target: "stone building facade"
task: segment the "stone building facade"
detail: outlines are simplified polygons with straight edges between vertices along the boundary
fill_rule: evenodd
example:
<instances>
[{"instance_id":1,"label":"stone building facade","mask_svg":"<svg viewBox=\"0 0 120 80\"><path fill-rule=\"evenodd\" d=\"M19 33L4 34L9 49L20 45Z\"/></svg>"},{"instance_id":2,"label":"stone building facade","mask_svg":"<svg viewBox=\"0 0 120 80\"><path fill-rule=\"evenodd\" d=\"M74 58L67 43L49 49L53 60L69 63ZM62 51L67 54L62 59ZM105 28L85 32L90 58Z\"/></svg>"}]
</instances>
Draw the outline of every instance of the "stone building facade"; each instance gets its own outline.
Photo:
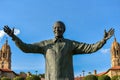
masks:
<instances>
[{"instance_id":1,"label":"stone building facade","mask_svg":"<svg viewBox=\"0 0 120 80\"><path fill-rule=\"evenodd\" d=\"M11 50L9 44L8 46L8 41L7 39L4 45L3 45L0 51L0 69L11 69Z\"/></svg>"},{"instance_id":2,"label":"stone building facade","mask_svg":"<svg viewBox=\"0 0 120 80\"><path fill-rule=\"evenodd\" d=\"M0 50L0 77L8 77L12 79L16 76L18 75L13 71L11 69L11 51L10 47L8 43L8 40L5 41L7 42L5 42Z\"/></svg>"}]
</instances>

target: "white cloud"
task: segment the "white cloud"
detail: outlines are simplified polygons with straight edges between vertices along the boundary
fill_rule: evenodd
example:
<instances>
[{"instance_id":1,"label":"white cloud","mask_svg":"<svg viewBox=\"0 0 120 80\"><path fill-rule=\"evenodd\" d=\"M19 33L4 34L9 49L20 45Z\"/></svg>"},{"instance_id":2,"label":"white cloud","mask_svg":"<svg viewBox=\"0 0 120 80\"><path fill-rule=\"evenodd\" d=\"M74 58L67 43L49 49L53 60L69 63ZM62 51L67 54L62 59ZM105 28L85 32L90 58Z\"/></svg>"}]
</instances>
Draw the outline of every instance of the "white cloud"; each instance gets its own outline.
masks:
<instances>
[{"instance_id":1,"label":"white cloud","mask_svg":"<svg viewBox=\"0 0 120 80\"><path fill-rule=\"evenodd\" d=\"M0 42L3 37L4 37L5 33L3 30L0 30Z\"/></svg>"},{"instance_id":2,"label":"white cloud","mask_svg":"<svg viewBox=\"0 0 120 80\"><path fill-rule=\"evenodd\" d=\"M109 48L105 49L102 48L100 51L102 53L109 53L110 51L110 49Z\"/></svg>"},{"instance_id":3,"label":"white cloud","mask_svg":"<svg viewBox=\"0 0 120 80\"><path fill-rule=\"evenodd\" d=\"M14 29L14 34L16 35L20 34L20 30L18 29Z\"/></svg>"}]
</instances>

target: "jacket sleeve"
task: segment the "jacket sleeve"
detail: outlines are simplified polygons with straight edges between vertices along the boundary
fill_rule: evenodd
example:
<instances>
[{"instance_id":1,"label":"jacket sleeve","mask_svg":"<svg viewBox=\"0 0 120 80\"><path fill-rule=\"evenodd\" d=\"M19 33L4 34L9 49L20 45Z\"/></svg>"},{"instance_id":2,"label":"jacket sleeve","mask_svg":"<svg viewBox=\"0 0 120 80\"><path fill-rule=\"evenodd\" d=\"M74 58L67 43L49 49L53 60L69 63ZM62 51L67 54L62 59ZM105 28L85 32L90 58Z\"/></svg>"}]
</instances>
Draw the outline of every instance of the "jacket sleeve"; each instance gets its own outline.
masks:
<instances>
[{"instance_id":1,"label":"jacket sleeve","mask_svg":"<svg viewBox=\"0 0 120 80\"><path fill-rule=\"evenodd\" d=\"M15 35L12 39L15 43L19 49L20 49L24 52L27 53L44 53L43 43L42 42L40 43L29 44L25 43L20 39L16 36Z\"/></svg>"},{"instance_id":2,"label":"jacket sleeve","mask_svg":"<svg viewBox=\"0 0 120 80\"><path fill-rule=\"evenodd\" d=\"M73 55L76 54L87 54L95 52L101 48L104 47L102 46L106 43L106 39L105 41L104 39L94 44L90 44L82 43L74 41L73 42L74 49L73 50Z\"/></svg>"}]
</instances>

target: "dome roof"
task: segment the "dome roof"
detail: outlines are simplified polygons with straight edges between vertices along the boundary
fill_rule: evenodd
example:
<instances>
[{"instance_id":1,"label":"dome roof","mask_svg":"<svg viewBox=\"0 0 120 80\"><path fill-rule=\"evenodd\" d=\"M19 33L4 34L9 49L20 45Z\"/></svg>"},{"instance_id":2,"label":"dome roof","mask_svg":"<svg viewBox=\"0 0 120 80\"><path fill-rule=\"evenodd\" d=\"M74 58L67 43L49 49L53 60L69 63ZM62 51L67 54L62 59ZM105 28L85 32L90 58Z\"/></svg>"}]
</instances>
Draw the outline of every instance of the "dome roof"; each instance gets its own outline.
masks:
<instances>
[{"instance_id":1,"label":"dome roof","mask_svg":"<svg viewBox=\"0 0 120 80\"><path fill-rule=\"evenodd\" d=\"M8 40L6 40L6 42L2 47L2 49L1 47L2 52L10 51L10 46L8 44Z\"/></svg>"},{"instance_id":2,"label":"dome roof","mask_svg":"<svg viewBox=\"0 0 120 80\"><path fill-rule=\"evenodd\" d=\"M119 50L120 52L120 45L117 41L115 37L114 39L114 43L113 41L111 48L111 51L114 51Z\"/></svg>"}]
</instances>

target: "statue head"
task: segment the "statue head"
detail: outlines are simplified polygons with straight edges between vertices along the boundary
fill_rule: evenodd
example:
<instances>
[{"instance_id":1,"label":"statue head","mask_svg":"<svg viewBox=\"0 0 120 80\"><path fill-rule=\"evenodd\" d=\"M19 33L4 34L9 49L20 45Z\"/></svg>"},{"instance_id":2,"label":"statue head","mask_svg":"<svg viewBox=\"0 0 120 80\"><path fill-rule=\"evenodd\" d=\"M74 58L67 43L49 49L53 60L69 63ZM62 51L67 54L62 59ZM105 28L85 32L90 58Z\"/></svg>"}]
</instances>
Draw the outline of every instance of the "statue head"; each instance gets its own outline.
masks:
<instances>
[{"instance_id":1,"label":"statue head","mask_svg":"<svg viewBox=\"0 0 120 80\"><path fill-rule=\"evenodd\" d=\"M62 21L58 21L54 23L56 24L53 25L53 30L55 37L62 38L63 36L64 31L65 33L65 25Z\"/></svg>"}]
</instances>

